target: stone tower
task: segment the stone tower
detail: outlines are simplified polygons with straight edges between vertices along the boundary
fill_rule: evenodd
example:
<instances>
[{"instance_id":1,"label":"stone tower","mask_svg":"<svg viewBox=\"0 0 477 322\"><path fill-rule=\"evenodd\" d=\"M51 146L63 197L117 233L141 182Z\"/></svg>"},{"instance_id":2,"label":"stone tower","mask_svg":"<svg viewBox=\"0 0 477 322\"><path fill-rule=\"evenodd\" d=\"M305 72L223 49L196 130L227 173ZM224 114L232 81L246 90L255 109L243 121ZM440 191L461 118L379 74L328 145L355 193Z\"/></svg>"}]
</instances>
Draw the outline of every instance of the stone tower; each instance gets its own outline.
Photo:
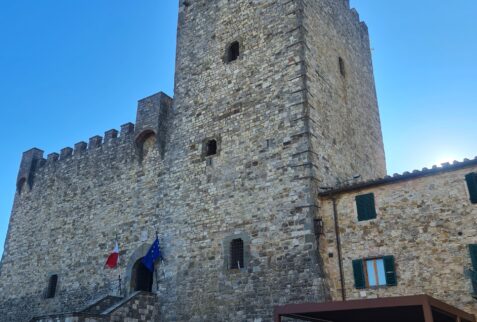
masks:
<instances>
[{"instance_id":1,"label":"stone tower","mask_svg":"<svg viewBox=\"0 0 477 322\"><path fill-rule=\"evenodd\" d=\"M314 219L320 216L317 195L320 188L348 180L358 174L365 180L385 175L385 162L367 29L346 0L180 0L174 100L161 93L140 101L136 126L125 124L118 138L116 131L108 131L104 141L99 137L63 150L60 157L53 153L46 161L38 149L24 154L0 278L0 294L5 304L0 310L4 314L12 305L33 315L78 309L92 299L110 291L112 278L100 270L114 236L118 234L124 260L119 272L124 277L122 295L131 293L135 263L144 256L154 231L158 231L165 259L157 268L153 289L157 294L161 321L270 321L273 305L294 302L323 301L330 297L318 250ZM59 275L58 296L52 300L42 298L50 274ZM22 257L38 251L35 268L22 268ZM236 264L232 261L234 242L240 240L244 259ZM113 232L107 224L114 221Z\"/></svg>"},{"instance_id":2,"label":"stone tower","mask_svg":"<svg viewBox=\"0 0 477 322\"><path fill-rule=\"evenodd\" d=\"M290 301L320 301L326 298L326 285L321 272L313 223L318 207L315 201L318 188L349 179L358 174L367 179L385 175L385 163L367 28L347 1L328 0L266 1L218 1L198 0L180 2L174 107L176 114L171 142L178 149L167 155L173 163L167 181L173 183L183 182L177 190L174 199L162 199L165 205L176 204L170 218L186 223L192 234L181 238L181 247L173 253L189 255L181 260L185 269L176 275L184 287L177 289L179 301L174 299L180 321L195 316L215 320L242 320L269 316L271 307L263 304ZM224 256L229 252L223 242L241 234L250 239L250 261L245 271L240 273L224 269ZM204 145L210 138L219 142L218 154L210 159L204 156ZM238 42L240 54L236 60L228 62L230 48Z\"/></svg>"}]
</instances>

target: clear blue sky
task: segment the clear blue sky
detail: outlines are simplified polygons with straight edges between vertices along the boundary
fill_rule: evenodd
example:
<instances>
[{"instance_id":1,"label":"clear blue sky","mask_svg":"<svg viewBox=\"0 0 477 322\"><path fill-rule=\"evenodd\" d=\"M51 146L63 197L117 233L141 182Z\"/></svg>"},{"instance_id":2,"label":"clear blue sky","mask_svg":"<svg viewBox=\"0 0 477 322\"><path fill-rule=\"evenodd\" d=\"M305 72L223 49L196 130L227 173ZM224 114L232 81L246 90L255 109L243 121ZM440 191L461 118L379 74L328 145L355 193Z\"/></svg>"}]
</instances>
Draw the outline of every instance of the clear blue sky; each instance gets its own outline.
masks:
<instances>
[{"instance_id":1,"label":"clear blue sky","mask_svg":"<svg viewBox=\"0 0 477 322\"><path fill-rule=\"evenodd\" d=\"M94 1L70 0L0 0L0 141L3 153L0 171L0 254L2 250L15 189L15 181L22 152L32 147L37 147L51 153L105 131L135 119L136 101L160 90L172 95L175 51L175 38L177 15L177 0L98 0ZM476 107L477 102L477 0L446 1L442 0L351 0L352 5L356 7L369 26L372 42L375 70L389 173L401 172L427 166L451 158L461 159L477 155Z\"/></svg>"}]
</instances>

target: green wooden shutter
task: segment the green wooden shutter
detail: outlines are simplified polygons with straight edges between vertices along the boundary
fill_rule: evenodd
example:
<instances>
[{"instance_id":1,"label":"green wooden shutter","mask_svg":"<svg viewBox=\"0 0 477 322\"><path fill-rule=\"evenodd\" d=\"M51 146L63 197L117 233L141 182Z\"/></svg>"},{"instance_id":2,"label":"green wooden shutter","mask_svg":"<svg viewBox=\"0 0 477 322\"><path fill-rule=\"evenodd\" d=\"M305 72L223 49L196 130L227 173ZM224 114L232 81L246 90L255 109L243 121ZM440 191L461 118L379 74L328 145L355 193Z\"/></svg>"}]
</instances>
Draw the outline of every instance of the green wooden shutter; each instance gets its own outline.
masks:
<instances>
[{"instance_id":1,"label":"green wooden shutter","mask_svg":"<svg viewBox=\"0 0 477 322\"><path fill-rule=\"evenodd\" d=\"M371 193L369 194L361 195L355 197L357 207L358 217L358 221L363 221L367 220L374 219L377 217L375 206L375 200L374 195L375 194Z\"/></svg>"},{"instance_id":2,"label":"green wooden shutter","mask_svg":"<svg viewBox=\"0 0 477 322\"><path fill-rule=\"evenodd\" d=\"M477 244L471 244L470 246L469 244L470 258L471 256L472 265L474 272L477 272Z\"/></svg>"},{"instance_id":3,"label":"green wooden shutter","mask_svg":"<svg viewBox=\"0 0 477 322\"><path fill-rule=\"evenodd\" d=\"M471 173L465 176L466 179L470 197L471 202L476 205L477 201L477 173Z\"/></svg>"},{"instance_id":4,"label":"green wooden shutter","mask_svg":"<svg viewBox=\"0 0 477 322\"><path fill-rule=\"evenodd\" d=\"M394 256L384 256L383 259L387 286L397 286L397 278L395 269L395 265Z\"/></svg>"},{"instance_id":5,"label":"green wooden shutter","mask_svg":"<svg viewBox=\"0 0 477 322\"><path fill-rule=\"evenodd\" d=\"M358 289L362 289L366 288L366 282L364 272L364 261L361 259L357 260L353 260L352 262L354 275L355 283L355 288Z\"/></svg>"}]
</instances>

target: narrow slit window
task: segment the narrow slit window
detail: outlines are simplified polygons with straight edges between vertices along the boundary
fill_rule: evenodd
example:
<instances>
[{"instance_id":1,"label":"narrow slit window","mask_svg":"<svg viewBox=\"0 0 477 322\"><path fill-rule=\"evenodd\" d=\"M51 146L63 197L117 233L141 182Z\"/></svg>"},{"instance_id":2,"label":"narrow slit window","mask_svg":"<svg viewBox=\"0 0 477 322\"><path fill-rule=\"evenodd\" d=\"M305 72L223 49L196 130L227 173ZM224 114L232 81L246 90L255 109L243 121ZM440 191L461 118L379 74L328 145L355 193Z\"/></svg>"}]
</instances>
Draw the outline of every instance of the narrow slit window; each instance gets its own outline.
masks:
<instances>
[{"instance_id":1,"label":"narrow slit window","mask_svg":"<svg viewBox=\"0 0 477 322\"><path fill-rule=\"evenodd\" d=\"M27 179L23 178L18 182L17 187L18 194L21 194L23 191L25 186L26 180Z\"/></svg>"},{"instance_id":2,"label":"narrow slit window","mask_svg":"<svg viewBox=\"0 0 477 322\"><path fill-rule=\"evenodd\" d=\"M339 70L342 77L346 77L346 69L344 59L341 57L340 56L338 61L339 65Z\"/></svg>"},{"instance_id":3,"label":"narrow slit window","mask_svg":"<svg viewBox=\"0 0 477 322\"><path fill-rule=\"evenodd\" d=\"M213 139L211 140L209 140L206 145L206 156L212 156L217 154L217 141Z\"/></svg>"},{"instance_id":4,"label":"narrow slit window","mask_svg":"<svg viewBox=\"0 0 477 322\"><path fill-rule=\"evenodd\" d=\"M242 239L235 239L231 241L230 250L230 259L231 257L230 269L237 269L244 268L244 243Z\"/></svg>"},{"instance_id":5,"label":"narrow slit window","mask_svg":"<svg viewBox=\"0 0 477 322\"><path fill-rule=\"evenodd\" d=\"M233 41L228 47L226 55L226 62L229 63L238 59L240 55L240 43L237 41Z\"/></svg>"},{"instance_id":6,"label":"narrow slit window","mask_svg":"<svg viewBox=\"0 0 477 322\"><path fill-rule=\"evenodd\" d=\"M56 294L58 279L58 275L54 274L56 275L51 275L49 279L48 287L47 291L46 298L51 299L49 298L54 298Z\"/></svg>"}]
</instances>

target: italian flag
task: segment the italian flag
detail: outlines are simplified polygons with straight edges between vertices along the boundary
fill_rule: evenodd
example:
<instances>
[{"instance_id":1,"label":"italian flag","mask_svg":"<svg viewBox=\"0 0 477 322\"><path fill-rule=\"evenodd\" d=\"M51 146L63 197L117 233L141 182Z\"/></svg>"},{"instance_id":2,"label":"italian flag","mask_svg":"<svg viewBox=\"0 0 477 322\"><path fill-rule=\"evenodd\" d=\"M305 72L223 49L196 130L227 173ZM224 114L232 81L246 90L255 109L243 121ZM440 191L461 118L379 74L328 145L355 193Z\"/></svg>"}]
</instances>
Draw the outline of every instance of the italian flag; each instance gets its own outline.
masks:
<instances>
[{"instance_id":1,"label":"italian flag","mask_svg":"<svg viewBox=\"0 0 477 322\"><path fill-rule=\"evenodd\" d=\"M105 264L105 268L109 268L112 269L116 268L118 264L119 254L119 247L117 241L115 244L115 247L113 251L109 256Z\"/></svg>"}]
</instances>

